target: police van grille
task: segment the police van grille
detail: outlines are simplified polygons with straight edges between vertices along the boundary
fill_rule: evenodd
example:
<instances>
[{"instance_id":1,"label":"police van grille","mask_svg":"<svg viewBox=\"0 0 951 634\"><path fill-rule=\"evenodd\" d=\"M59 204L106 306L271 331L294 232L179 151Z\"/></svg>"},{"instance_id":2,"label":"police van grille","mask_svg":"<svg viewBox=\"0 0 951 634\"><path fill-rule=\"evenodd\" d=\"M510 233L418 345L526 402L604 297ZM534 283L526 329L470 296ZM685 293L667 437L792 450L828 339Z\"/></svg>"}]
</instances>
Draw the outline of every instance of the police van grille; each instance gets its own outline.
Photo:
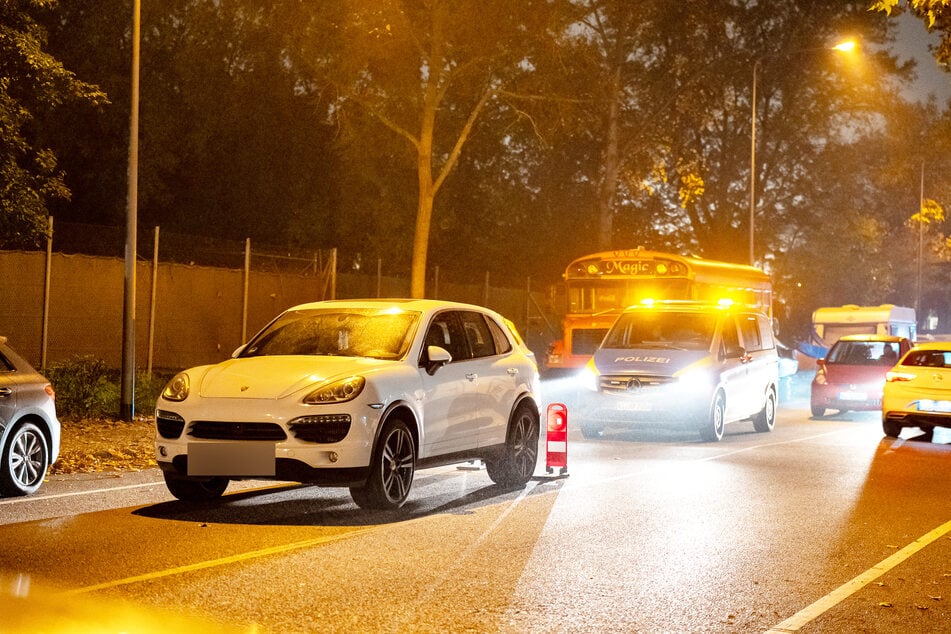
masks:
<instances>
[{"instance_id":1,"label":"police van grille","mask_svg":"<svg viewBox=\"0 0 951 634\"><path fill-rule=\"evenodd\" d=\"M600 377L599 384L600 391L607 393L628 393L635 392L640 389L646 389L659 387L677 381L673 377L661 375L646 375L604 375Z\"/></svg>"}]
</instances>

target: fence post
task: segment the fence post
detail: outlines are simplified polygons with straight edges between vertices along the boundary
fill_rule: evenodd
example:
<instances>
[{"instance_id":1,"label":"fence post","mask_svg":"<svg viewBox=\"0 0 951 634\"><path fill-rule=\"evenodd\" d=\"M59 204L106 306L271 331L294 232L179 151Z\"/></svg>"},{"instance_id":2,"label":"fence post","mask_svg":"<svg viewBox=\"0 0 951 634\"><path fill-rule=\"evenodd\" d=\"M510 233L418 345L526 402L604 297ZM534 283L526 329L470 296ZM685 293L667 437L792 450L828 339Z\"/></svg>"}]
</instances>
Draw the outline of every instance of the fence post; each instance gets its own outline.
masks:
<instances>
[{"instance_id":1,"label":"fence post","mask_svg":"<svg viewBox=\"0 0 951 634\"><path fill-rule=\"evenodd\" d=\"M244 271L243 294L242 319L241 341L242 345L246 340L247 327L248 309L249 279L250 269L250 248L251 242L250 238L246 238L244 258Z\"/></svg>"},{"instance_id":2,"label":"fence post","mask_svg":"<svg viewBox=\"0 0 951 634\"><path fill-rule=\"evenodd\" d=\"M378 258L377 263L377 284L376 297L379 298L381 297L382 281L382 258Z\"/></svg>"},{"instance_id":3,"label":"fence post","mask_svg":"<svg viewBox=\"0 0 951 634\"><path fill-rule=\"evenodd\" d=\"M526 333L529 331L531 306L531 277L529 276L526 281L526 295L524 319L524 328L523 332Z\"/></svg>"},{"instance_id":4,"label":"fence post","mask_svg":"<svg viewBox=\"0 0 951 634\"><path fill-rule=\"evenodd\" d=\"M336 284L337 262L337 248L333 247L331 254L331 290L330 299L336 299Z\"/></svg>"},{"instance_id":5,"label":"fence post","mask_svg":"<svg viewBox=\"0 0 951 634\"><path fill-rule=\"evenodd\" d=\"M49 312L51 277L51 264L53 229L53 217L50 216L48 222L48 236L47 240L44 281L42 325L41 340L41 360L40 367L45 370L47 362Z\"/></svg>"},{"instance_id":6,"label":"fence post","mask_svg":"<svg viewBox=\"0 0 951 634\"><path fill-rule=\"evenodd\" d=\"M434 278L433 299L439 299L439 278L440 268L438 264L434 268Z\"/></svg>"},{"instance_id":7,"label":"fence post","mask_svg":"<svg viewBox=\"0 0 951 634\"><path fill-rule=\"evenodd\" d=\"M488 307L489 295L490 273L486 270L485 277L485 281L483 297L483 306Z\"/></svg>"}]
</instances>

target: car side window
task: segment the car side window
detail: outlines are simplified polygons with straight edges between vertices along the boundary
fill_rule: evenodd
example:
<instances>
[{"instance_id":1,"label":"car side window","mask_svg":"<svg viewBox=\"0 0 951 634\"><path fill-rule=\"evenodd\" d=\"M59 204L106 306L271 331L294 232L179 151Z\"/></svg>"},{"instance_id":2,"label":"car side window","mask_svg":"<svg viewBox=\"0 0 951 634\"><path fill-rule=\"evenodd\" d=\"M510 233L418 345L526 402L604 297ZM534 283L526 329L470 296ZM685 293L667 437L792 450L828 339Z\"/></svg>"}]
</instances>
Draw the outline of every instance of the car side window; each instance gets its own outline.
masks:
<instances>
[{"instance_id":1,"label":"car side window","mask_svg":"<svg viewBox=\"0 0 951 634\"><path fill-rule=\"evenodd\" d=\"M763 342L760 333L760 328L755 315L742 315L738 317L739 327L742 335L743 345L747 352L751 352L758 351L763 349Z\"/></svg>"},{"instance_id":2,"label":"car side window","mask_svg":"<svg viewBox=\"0 0 951 634\"><path fill-rule=\"evenodd\" d=\"M775 348L775 341L773 335L772 325L769 319L762 315L757 315L756 319L759 326L759 332L762 338L762 349L771 349Z\"/></svg>"},{"instance_id":3,"label":"car side window","mask_svg":"<svg viewBox=\"0 0 951 634\"><path fill-rule=\"evenodd\" d=\"M733 317L729 317L724 320L721 335L721 346L720 350L721 356L725 355L729 350L738 348L740 345L735 321Z\"/></svg>"},{"instance_id":4,"label":"car side window","mask_svg":"<svg viewBox=\"0 0 951 634\"><path fill-rule=\"evenodd\" d=\"M512 345L509 339L505 334L501 326L495 322L492 318L485 316L485 319L491 332L497 354L504 354L510 352L512 349Z\"/></svg>"},{"instance_id":5,"label":"car side window","mask_svg":"<svg viewBox=\"0 0 951 634\"><path fill-rule=\"evenodd\" d=\"M11 362L2 354L0 354L0 372L11 372L15 370L15 368Z\"/></svg>"},{"instance_id":6,"label":"car side window","mask_svg":"<svg viewBox=\"0 0 951 634\"><path fill-rule=\"evenodd\" d=\"M472 357L477 358L492 356L496 354L496 347L494 338L485 319L481 313L466 311L459 312Z\"/></svg>"},{"instance_id":7,"label":"car side window","mask_svg":"<svg viewBox=\"0 0 951 634\"><path fill-rule=\"evenodd\" d=\"M433 345L441 347L448 351L452 357L452 362L464 360L471 357L466 339L466 333L457 317L457 313L452 310L438 314L432 321L427 332L425 340L425 347L422 353L422 360L426 359L428 346Z\"/></svg>"}]
</instances>

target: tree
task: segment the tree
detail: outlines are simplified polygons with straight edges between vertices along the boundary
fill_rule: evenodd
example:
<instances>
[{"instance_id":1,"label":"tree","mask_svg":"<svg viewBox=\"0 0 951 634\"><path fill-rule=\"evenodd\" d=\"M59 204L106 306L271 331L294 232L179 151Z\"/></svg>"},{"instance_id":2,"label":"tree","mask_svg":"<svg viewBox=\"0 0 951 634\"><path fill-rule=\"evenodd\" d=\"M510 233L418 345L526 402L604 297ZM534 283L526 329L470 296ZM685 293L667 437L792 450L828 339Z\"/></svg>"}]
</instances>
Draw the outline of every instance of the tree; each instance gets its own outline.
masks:
<instances>
[{"instance_id":1,"label":"tree","mask_svg":"<svg viewBox=\"0 0 951 634\"><path fill-rule=\"evenodd\" d=\"M935 56L938 62L947 69L951 63L951 0L898 0L874 0L871 5L871 10L882 11L889 15L900 13L907 8L924 21L930 31L937 31L941 33L941 43L935 51Z\"/></svg>"},{"instance_id":2,"label":"tree","mask_svg":"<svg viewBox=\"0 0 951 634\"><path fill-rule=\"evenodd\" d=\"M48 233L48 207L53 200L69 198L70 191L65 184L54 153L42 139L36 120L63 106L100 105L106 102L105 95L96 87L81 81L45 50L47 34L38 21L39 16L55 7L54 0L21 0L0 3L0 141L0 235L0 247L37 245Z\"/></svg>"},{"instance_id":3,"label":"tree","mask_svg":"<svg viewBox=\"0 0 951 634\"><path fill-rule=\"evenodd\" d=\"M411 296L422 297L425 293L428 248L436 196L456 166L485 109L496 104L502 91L514 77L529 70L523 53L526 39L545 32L543 2L416 0L388 0L355 10L341 26L343 51L330 66L330 77L340 97L335 109L347 116L354 106L409 144L416 178L417 195L411 271Z\"/></svg>"}]
</instances>

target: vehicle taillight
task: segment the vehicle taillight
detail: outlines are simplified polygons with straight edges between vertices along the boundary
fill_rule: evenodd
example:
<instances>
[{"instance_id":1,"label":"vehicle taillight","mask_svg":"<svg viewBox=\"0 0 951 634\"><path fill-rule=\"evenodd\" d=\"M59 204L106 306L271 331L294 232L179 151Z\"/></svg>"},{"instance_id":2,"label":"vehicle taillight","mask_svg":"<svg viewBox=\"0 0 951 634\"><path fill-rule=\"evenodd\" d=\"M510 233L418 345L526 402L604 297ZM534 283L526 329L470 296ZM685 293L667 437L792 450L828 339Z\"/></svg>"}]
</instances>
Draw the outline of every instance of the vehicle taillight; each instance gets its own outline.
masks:
<instances>
[{"instance_id":1,"label":"vehicle taillight","mask_svg":"<svg viewBox=\"0 0 951 634\"><path fill-rule=\"evenodd\" d=\"M910 381L916 378L915 374L907 372L895 371L888 371L886 374L886 382L895 382Z\"/></svg>"},{"instance_id":2,"label":"vehicle taillight","mask_svg":"<svg viewBox=\"0 0 951 634\"><path fill-rule=\"evenodd\" d=\"M53 388L50 384L46 384L44 388L46 393L54 400L55 400L55 393Z\"/></svg>"}]
</instances>

